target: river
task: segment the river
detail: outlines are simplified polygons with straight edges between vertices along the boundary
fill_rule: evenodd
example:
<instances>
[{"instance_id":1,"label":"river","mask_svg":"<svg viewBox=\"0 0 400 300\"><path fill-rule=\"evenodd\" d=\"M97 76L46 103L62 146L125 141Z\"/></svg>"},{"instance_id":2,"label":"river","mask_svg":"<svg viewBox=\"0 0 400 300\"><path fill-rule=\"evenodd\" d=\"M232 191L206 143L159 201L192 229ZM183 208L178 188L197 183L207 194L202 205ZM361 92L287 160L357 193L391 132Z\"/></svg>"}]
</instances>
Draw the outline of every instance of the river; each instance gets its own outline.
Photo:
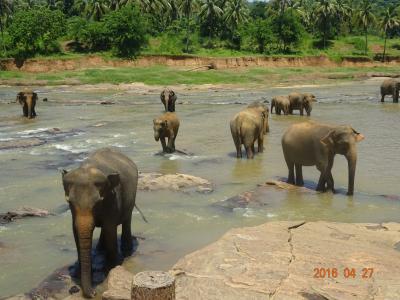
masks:
<instances>
[{"instance_id":1,"label":"river","mask_svg":"<svg viewBox=\"0 0 400 300\"><path fill-rule=\"evenodd\" d=\"M92 150L107 146L117 147L135 161L141 172L184 173L206 178L214 184L214 192L207 194L160 191L154 192L138 191L137 203L150 222L145 224L135 210L132 225L133 233L140 238L137 252L125 262L126 267L135 272L144 269L168 269L182 256L215 240L230 228L255 225L268 221L281 220L323 220L343 222L375 222L400 221L399 151L400 147L400 105L393 104L390 97L383 105L379 100L379 80L369 80L326 86L311 86L306 88L232 89L185 90L178 93L177 113L181 121L176 147L194 154L190 156L177 154L159 155L161 147L153 138L152 119L163 112L157 88L145 93L128 90L58 86L37 88L40 100L37 106L38 117L32 121L21 118L21 108L13 102L20 87L0 87L0 141L10 141L25 138L38 138L47 142L36 147L0 150L0 213L25 205L57 212L60 206L65 204L60 169L74 169ZM281 135L290 124L309 119L301 116L270 116L270 131L265 140L265 151L253 160L237 160L229 128L229 119L250 101L269 99L274 95L287 94L293 90L313 92L319 101L315 105L310 119L339 124L350 124L367 138L358 145L358 160L354 197L347 197L347 163L344 157L336 156L333 174L339 193L300 195L295 192L277 191L270 194L267 205L255 208L239 208L231 211L218 208L218 203L270 179L288 176L280 144ZM54 270L66 264L72 264L77 258L72 234L70 212L48 217L25 219L0 227L0 241L4 246L0 251L0 297L28 291L35 286ZM304 179L315 183L320 173L313 167L303 169ZM99 101L113 101L115 105L99 105ZM54 134L52 128L59 128L62 133ZM41 102L42 97L47 97L49 102Z\"/></svg>"}]
</instances>

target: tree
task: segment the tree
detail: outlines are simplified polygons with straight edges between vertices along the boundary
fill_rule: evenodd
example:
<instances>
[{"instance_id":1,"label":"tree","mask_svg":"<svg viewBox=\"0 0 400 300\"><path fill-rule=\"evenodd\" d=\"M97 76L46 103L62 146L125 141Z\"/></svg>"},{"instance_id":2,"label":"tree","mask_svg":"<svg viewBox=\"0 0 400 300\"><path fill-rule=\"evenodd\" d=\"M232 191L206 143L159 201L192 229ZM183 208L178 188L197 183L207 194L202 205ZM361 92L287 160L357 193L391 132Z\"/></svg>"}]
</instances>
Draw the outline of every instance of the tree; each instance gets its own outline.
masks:
<instances>
[{"instance_id":1,"label":"tree","mask_svg":"<svg viewBox=\"0 0 400 300\"><path fill-rule=\"evenodd\" d=\"M189 44L190 28L190 24L192 13L194 8L197 4L196 0L182 0L182 1L179 8L185 17L186 19L186 50L184 51L189 52Z\"/></svg>"},{"instance_id":2,"label":"tree","mask_svg":"<svg viewBox=\"0 0 400 300\"><path fill-rule=\"evenodd\" d=\"M243 0L229 0L231 1L227 2L227 6L225 10L225 21L233 33L238 27L241 23L245 23L248 19L248 8L246 4Z\"/></svg>"},{"instance_id":3,"label":"tree","mask_svg":"<svg viewBox=\"0 0 400 300\"><path fill-rule=\"evenodd\" d=\"M374 7L370 1L371 0L362 0L358 11L356 15L357 21L361 27L362 25L365 36L365 49L364 53L367 54L368 50L368 27L372 25L375 22L376 18L373 12Z\"/></svg>"},{"instance_id":4,"label":"tree","mask_svg":"<svg viewBox=\"0 0 400 300\"><path fill-rule=\"evenodd\" d=\"M388 33L389 30L399 26L400 24L400 20L397 15L396 8L395 6L389 6L385 11L383 17L381 21L381 25L384 31L384 45L383 56L382 61L384 62L385 61L386 49L386 45L387 41Z\"/></svg>"},{"instance_id":5,"label":"tree","mask_svg":"<svg viewBox=\"0 0 400 300\"><path fill-rule=\"evenodd\" d=\"M128 5L117 11L112 12L106 15L105 20L105 27L115 54L124 57L131 58L137 55L142 47L147 43L146 34L146 23L140 11L136 6Z\"/></svg>"},{"instance_id":6,"label":"tree","mask_svg":"<svg viewBox=\"0 0 400 300\"><path fill-rule=\"evenodd\" d=\"M215 34L218 23L223 13L222 9L216 4L215 0L201 0L201 5L199 14L199 18L201 19L204 33L209 36L210 39Z\"/></svg>"},{"instance_id":7,"label":"tree","mask_svg":"<svg viewBox=\"0 0 400 300\"><path fill-rule=\"evenodd\" d=\"M87 12L87 15L89 19L94 19L92 20L97 21L101 20L108 10L108 8L107 4L105 0L88 0L86 8Z\"/></svg>"},{"instance_id":8,"label":"tree","mask_svg":"<svg viewBox=\"0 0 400 300\"><path fill-rule=\"evenodd\" d=\"M272 32L270 20L258 18L249 23L244 27L246 32L241 35L247 35L250 39L250 45L256 45L256 49L250 49L256 51L260 53L265 53L267 45L272 43L274 40L274 36Z\"/></svg>"},{"instance_id":9,"label":"tree","mask_svg":"<svg viewBox=\"0 0 400 300\"><path fill-rule=\"evenodd\" d=\"M303 34L304 28L300 22L297 15L290 11L287 11L282 14L284 15L279 15L274 17L272 23L273 24L272 29L274 34L279 41L281 46L281 51L287 52L290 47L298 45Z\"/></svg>"},{"instance_id":10,"label":"tree","mask_svg":"<svg viewBox=\"0 0 400 300\"><path fill-rule=\"evenodd\" d=\"M326 43L327 39L331 36L332 24L334 22L337 15L337 4L335 0L320 0L317 7L316 11L316 15L318 27L320 31L322 31L323 44L323 48L326 48Z\"/></svg>"}]
</instances>

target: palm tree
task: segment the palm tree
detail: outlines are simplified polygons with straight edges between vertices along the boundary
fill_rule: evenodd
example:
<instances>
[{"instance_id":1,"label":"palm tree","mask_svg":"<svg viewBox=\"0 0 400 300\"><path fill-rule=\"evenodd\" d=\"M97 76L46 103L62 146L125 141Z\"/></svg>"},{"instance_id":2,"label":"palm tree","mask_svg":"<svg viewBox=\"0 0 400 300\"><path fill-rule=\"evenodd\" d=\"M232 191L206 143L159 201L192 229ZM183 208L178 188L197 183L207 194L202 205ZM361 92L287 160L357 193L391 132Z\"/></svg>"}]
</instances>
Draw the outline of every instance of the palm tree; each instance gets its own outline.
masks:
<instances>
[{"instance_id":1,"label":"palm tree","mask_svg":"<svg viewBox=\"0 0 400 300\"><path fill-rule=\"evenodd\" d=\"M338 21L343 24L350 20L352 15L352 8L347 2L347 0L336 0L337 4L337 9Z\"/></svg>"},{"instance_id":2,"label":"palm tree","mask_svg":"<svg viewBox=\"0 0 400 300\"><path fill-rule=\"evenodd\" d=\"M298 12L301 17L302 22L307 30L312 33L314 33L315 27L315 20L316 18L315 13L317 5L317 2L313 0L302 0L299 4Z\"/></svg>"},{"instance_id":3,"label":"palm tree","mask_svg":"<svg viewBox=\"0 0 400 300\"><path fill-rule=\"evenodd\" d=\"M5 51L4 36L4 31L5 25L10 17L13 11L13 5L12 0L0 0L0 29L2 37L2 42L4 51Z\"/></svg>"},{"instance_id":4,"label":"palm tree","mask_svg":"<svg viewBox=\"0 0 400 300\"><path fill-rule=\"evenodd\" d=\"M395 6L389 6L385 11L382 19L380 23L384 30L384 34L385 38L384 42L383 61L382 59L383 63L385 61L386 49L387 38L388 30L392 29L392 28L400 26L400 20L397 15L396 8Z\"/></svg>"},{"instance_id":5,"label":"palm tree","mask_svg":"<svg viewBox=\"0 0 400 300\"><path fill-rule=\"evenodd\" d=\"M361 3L359 10L356 15L359 25L363 27L364 32L365 36L365 54L367 54L368 50L368 27L374 23L376 19L374 14L373 13L373 6L370 0L362 0Z\"/></svg>"},{"instance_id":6,"label":"palm tree","mask_svg":"<svg viewBox=\"0 0 400 300\"><path fill-rule=\"evenodd\" d=\"M200 9L199 16L206 25L210 40L213 34L213 31L217 24L218 19L222 16L223 12L221 8L216 4L215 0L201 0L201 5Z\"/></svg>"},{"instance_id":7,"label":"palm tree","mask_svg":"<svg viewBox=\"0 0 400 300\"><path fill-rule=\"evenodd\" d=\"M183 0L180 4L179 8L185 17L186 19L186 52L190 51L189 50L189 45L190 25L190 21L193 10L197 3L196 4L196 0Z\"/></svg>"},{"instance_id":8,"label":"palm tree","mask_svg":"<svg viewBox=\"0 0 400 300\"><path fill-rule=\"evenodd\" d=\"M104 0L88 0L86 9L88 18L92 19L95 21L99 21L106 13L108 9L108 6L106 1Z\"/></svg>"},{"instance_id":9,"label":"palm tree","mask_svg":"<svg viewBox=\"0 0 400 300\"><path fill-rule=\"evenodd\" d=\"M227 4L227 6L225 12L225 22L226 20L228 26L232 29L232 31L236 30L238 28L239 24L246 22L248 19L248 9L246 3L242 0L230 0Z\"/></svg>"},{"instance_id":10,"label":"palm tree","mask_svg":"<svg viewBox=\"0 0 400 300\"><path fill-rule=\"evenodd\" d=\"M322 28L323 34L323 47L326 48L326 41L328 37L328 32L330 29L332 21L334 20L337 15L337 2L334 0L320 0L317 7L316 11L316 15L318 22L320 28Z\"/></svg>"}]
</instances>

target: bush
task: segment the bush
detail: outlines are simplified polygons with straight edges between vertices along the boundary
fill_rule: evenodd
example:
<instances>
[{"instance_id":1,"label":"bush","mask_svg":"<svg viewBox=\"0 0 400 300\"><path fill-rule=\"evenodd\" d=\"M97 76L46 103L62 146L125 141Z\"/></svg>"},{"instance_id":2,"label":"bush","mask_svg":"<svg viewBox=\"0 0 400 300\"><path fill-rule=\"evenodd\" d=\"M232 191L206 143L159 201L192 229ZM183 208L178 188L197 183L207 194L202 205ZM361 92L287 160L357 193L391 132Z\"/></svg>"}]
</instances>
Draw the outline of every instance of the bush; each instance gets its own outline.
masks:
<instances>
[{"instance_id":1,"label":"bush","mask_svg":"<svg viewBox=\"0 0 400 300\"><path fill-rule=\"evenodd\" d=\"M110 42L115 54L118 56L131 58L136 56L142 47L147 43L146 30L147 25L139 9L136 6L130 5L108 14L105 18L105 26Z\"/></svg>"},{"instance_id":2,"label":"bush","mask_svg":"<svg viewBox=\"0 0 400 300\"><path fill-rule=\"evenodd\" d=\"M273 18L272 25L272 30L274 34L280 43L282 51L288 52L290 48L298 46L301 39L305 31L304 27L303 27L297 14L292 11L287 11L282 15L278 15Z\"/></svg>"},{"instance_id":3,"label":"bush","mask_svg":"<svg viewBox=\"0 0 400 300\"><path fill-rule=\"evenodd\" d=\"M38 54L48 54L60 51L57 39L65 33L66 25L65 19L63 13L57 10L50 10L46 8L35 9L25 10L18 11L15 15L11 24L8 29L11 39L10 43L14 50L13 56L19 58L24 58Z\"/></svg>"},{"instance_id":4,"label":"bush","mask_svg":"<svg viewBox=\"0 0 400 300\"><path fill-rule=\"evenodd\" d=\"M270 47L274 40L274 36L271 29L271 24L269 20L265 19L261 19L259 18L247 24L241 28L241 34L243 42L242 41L243 48L251 51L255 51L261 53L267 52L268 45Z\"/></svg>"}]
</instances>

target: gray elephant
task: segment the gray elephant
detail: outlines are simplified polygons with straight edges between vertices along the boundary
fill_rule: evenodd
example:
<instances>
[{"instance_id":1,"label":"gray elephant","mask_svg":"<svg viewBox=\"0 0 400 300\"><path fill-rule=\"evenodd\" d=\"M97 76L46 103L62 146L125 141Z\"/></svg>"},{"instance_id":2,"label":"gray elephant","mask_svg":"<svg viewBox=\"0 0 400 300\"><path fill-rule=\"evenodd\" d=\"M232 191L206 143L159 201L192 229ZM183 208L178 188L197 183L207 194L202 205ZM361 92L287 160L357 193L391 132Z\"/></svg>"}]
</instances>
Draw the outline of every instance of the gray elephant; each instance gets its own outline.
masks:
<instances>
[{"instance_id":1,"label":"gray elephant","mask_svg":"<svg viewBox=\"0 0 400 300\"><path fill-rule=\"evenodd\" d=\"M138 176L137 168L134 162L120 152L107 148L94 151L76 170L68 171L63 170L62 177L66 200L69 204L72 215L72 227L78 254L82 290L85 297L94 297L95 293L91 286L91 253L93 232L95 227L101 227L100 238L97 247L105 250L108 268L115 266L118 260L117 226L122 224L121 249L124 255L130 254L133 250L131 228L132 211L135 205Z\"/></svg>"},{"instance_id":2,"label":"gray elephant","mask_svg":"<svg viewBox=\"0 0 400 300\"><path fill-rule=\"evenodd\" d=\"M384 99L386 95L391 95L393 99L393 103L398 103L399 96L400 90L400 80L390 79L386 79L381 85L380 92L381 90L381 102L384 102Z\"/></svg>"},{"instance_id":3,"label":"gray elephant","mask_svg":"<svg viewBox=\"0 0 400 300\"><path fill-rule=\"evenodd\" d=\"M348 195L352 195L354 191L354 183L357 155L356 143L364 139L364 136L356 131L350 126L346 125L342 126L334 126L312 122L305 122L292 125L287 129L282 138L282 146L285 160L289 170L288 183L303 186L302 166L311 166L315 165L321 173L318 183L317 191L326 191L326 186L334 192L334 181L331 172L333 165L335 155L340 154L345 156L348 162ZM294 169L296 169L296 179L295 176Z\"/></svg>"},{"instance_id":4,"label":"gray elephant","mask_svg":"<svg viewBox=\"0 0 400 300\"><path fill-rule=\"evenodd\" d=\"M17 102L22 106L23 112L24 117L26 117L30 119L36 117L37 115L35 111L35 106L38 99L37 93L36 93L31 90L25 90L23 91L18 93L16 99Z\"/></svg>"},{"instance_id":5,"label":"gray elephant","mask_svg":"<svg viewBox=\"0 0 400 300\"><path fill-rule=\"evenodd\" d=\"M300 111L300 115L304 115L304 110L306 110L307 115L310 116L311 114L312 109L312 105L316 100L315 96L313 94L309 93L300 93L294 92L289 94L290 108L289 113L293 115L293 110L298 110Z\"/></svg>"},{"instance_id":6,"label":"gray elephant","mask_svg":"<svg viewBox=\"0 0 400 300\"><path fill-rule=\"evenodd\" d=\"M234 117L230 122L230 127L233 140L236 148L237 158L242 158L242 150L241 145L243 144L245 148L248 160L254 158L255 149L254 144L257 140L258 144L258 152L263 152L263 147L264 135L269 132L268 113L268 107L260 102L252 102L248 107L237 114Z\"/></svg>"},{"instance_id":7,"label":"gray elephant","mask_svg":"<svg viewBox=\"0 0 400 300\"><path fill-rule=\"evenodd\" d=\"M175 92L168 88L166 88L161 92L160 97L161 101L163 104L166 112L175 112L175 103L177 99L177 94L176 96Z\"/></svg>"},{"instance_id":8,"label":"gray elephant","mask_svg":"<svg viewBox=\"0 0 400 300\"><path fill-rule=\"evenodd\" d=\"M180 124L179 120L175 113L167 112L159 117L153 120L154 137L156 141L160 140L162 145L163 151L167 153L171 153L175 152L175 140L177 136ZM168 138L168 144L166 144L165 138Z\"/></svg>"},{"instance_id":9,"label":"gray elephant","mask_svg":"<svg viewBox=\"0 0 400 300\"><path fill-rule=\"evenodd\" d=\"M290 110L290 101L288 96L276 96L272 98L271 103L271 114L273 113L273 109L275 108L275 112L277 115L281 115L281 111L282 113L283 111L284 115L288 115Z\"/></svg>"}]
</instances>

